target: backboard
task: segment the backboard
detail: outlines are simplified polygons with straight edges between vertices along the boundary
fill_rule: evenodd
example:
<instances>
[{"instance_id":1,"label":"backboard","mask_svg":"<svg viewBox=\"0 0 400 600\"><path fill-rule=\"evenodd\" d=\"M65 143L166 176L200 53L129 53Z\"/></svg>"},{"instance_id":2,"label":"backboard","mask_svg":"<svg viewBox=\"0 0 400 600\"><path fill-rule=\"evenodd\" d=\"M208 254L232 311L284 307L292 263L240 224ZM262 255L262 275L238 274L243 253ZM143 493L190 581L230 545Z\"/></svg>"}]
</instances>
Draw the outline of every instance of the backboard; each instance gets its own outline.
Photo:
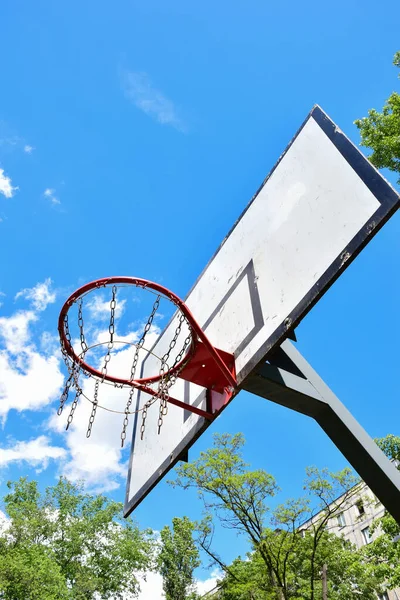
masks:
<instances>
[{"instance_id":1,"label":"backboard","mask_svg":"<svg viewBox=\"0 0 400 600\"><path fill-rule=\"evenodd\" d=\"M399 196L361 153L319 107L314 107L290 144L191 289L185 301L213 345L234 355L239 390L261 361L265 361L269 353L284 341L307 313L399 206ZM149 410L145 435L141 441L137 414L135 418L124 511L126 516L135 508L158 482L188 450L210 423L202 417L169 404L169 411L159 435L156 426L159 411ZM179 379L174 388L174 396L186 403L206 409L206 391L197 385ZM154 355L161 356L167 347L174 324L173 318L153 347ZM150 354L142 364L142 376L146 377L157 369ZM137 397L137 407L143 403L143 398Z\"/></svg>"}]
</instances>

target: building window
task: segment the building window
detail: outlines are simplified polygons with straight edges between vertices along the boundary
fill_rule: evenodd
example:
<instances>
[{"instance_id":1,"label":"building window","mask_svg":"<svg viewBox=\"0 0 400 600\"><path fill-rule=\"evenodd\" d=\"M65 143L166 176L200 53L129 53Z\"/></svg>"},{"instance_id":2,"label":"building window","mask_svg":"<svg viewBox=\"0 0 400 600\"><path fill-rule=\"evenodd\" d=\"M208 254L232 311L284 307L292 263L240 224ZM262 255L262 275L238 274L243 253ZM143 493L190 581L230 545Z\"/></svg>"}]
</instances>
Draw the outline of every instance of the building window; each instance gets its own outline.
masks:
<instances>
[{"instance_id":1,"label":"building window","mask_svg":"<svg viewBox=\"0 0 400 600\"><path fill-rule=\"evenodd\" d=\"M365 528L361 530L361 531L363 538L365 544L369 544L372 540L369 527L365 527Z\"/></svg>"},{"instance_id":2,"label":"building window","mask_svg":"<svg viewBox=\"0 0 400 600\"><path fill-rule=\"evenodd\" d=\"M359 514L359 516L361 516L365 514L365 509L362 501L358 501L356 504L357 509Z\"/></svg>"},{"instance_id":3,"label":"building window","mask_svg":"<svg viewBox=\"0 0 400 600\"><path fill-rule=\"evenodd\" d=\"M379 595L379 600L389 600L389 597L386 591L384 593Z\"/></svg>"},{"instance_id":4,"label":"building window","mask_svg":"<svg viewBox=\"0 0 400 600\"><path fill-rule=\"evenodd\" d=\"M339 513L337 516L337 525L340 527L344 527L346 525L345 518L343 513Z\"/></svg>"}]
</instances>

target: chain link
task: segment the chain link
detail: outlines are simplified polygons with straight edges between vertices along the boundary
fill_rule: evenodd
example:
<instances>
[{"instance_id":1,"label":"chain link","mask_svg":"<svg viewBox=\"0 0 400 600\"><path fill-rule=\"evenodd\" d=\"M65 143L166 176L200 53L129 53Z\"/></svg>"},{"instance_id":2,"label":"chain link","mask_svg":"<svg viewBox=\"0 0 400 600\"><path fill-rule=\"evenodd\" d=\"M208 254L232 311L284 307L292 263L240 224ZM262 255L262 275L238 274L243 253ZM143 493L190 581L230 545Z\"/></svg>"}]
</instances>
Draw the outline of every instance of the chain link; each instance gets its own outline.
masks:
<instances>
[{"instance_id":1,"label":"chain link","mask_svg":"<svg viewBox=\"0 0 400 600\"><path fill-rule=\"evenodd\" d=\"M136 345L136 349L131 369L130 377L130 381L134 381L137 366L139 358L139 353L144 344L146 336L152 325L155 316L159 306L161 297L162 296L158 295L155 302L154 302L152 311L148 319L143 331L142 335L140 339Z\"/></svg>"},{"instance_id":2,"label":"chain link","mask_svg":"<svg viewBox=\"0 0 400 600\"><path fill-rule=\"evenodd\" d=\"M62 414L64 406L68 399L71 387L76 389L76 395L73 404L73 410L71 406L71 412L68 418L67 428L72 421L73 415L77 402L77 395L79 397L82 392L79 385L79 374L80 370L79 366L72 361L67 352L63 341L61 347L62 356L69 373L69 376L65 384L60 400L60 404L57 413L59 416ZM67 313L64 317L64 330L66 339L70 345L71 343L71 336L69 328L68 315Z\"/></svg>"},{"instance_id":3,"label":"chain link","mask_svg":"<svg viewBox=\"0 0 400 600\"><path fill-rule=\"evenodd\" d=\"M147 415L148 408L154 403L157 398L152 398L146 402L142 410L142 421L140 429L140 435L142 441L144 439L143 438L145 430L145 426Z\"/></svg>"},{"instance_id":4,"label":"chain link","mask_svg":"<svg viewBox=\"0 0 400 600\"><path fill-rule=\"evenodd\" d=\"M64 330L66 339L69 344L71 343L71 335L69 329L68 313L66 313L64 317Z\"/></svg>"},{"instance_id":5,"label":"chain link","mask_svg":"<svg viewBox=\"0 0 400 600\"><path fill-rule=\"evenodd\" d=\"M94 393L94 397L92 403L92 409L91 414L89 420L86 436L88 438L90 437L92 429L96 414L98 402L98 393L100 382L99 380L96 380L95 384Z\"/></svg>"},{"instance_id":6,"label":"chain link","mask_svg":"<svg viewBox=\"0 0 400 600\"><path fill-rule=\"evenodd\" d=\"M136 372L139 357L139 353L144 344L146 336L150 329L157 311L159 307L161 296L158 295L153 305L152 311L148 318L141 337L136 345L135 352L131 368L130 381L134 381ZM133 400L134 388L131 387L125 410L125 415L121 435L121 447L123 447L126 439L126 432L129 421L128 413ZM147 408L146 410L146 415L144 418L144 422L147 415ZM142 421L142 427L143 425L143 419Z\"/></svg>"},{"instance_id":7,"label":"chain link","mask_svg":"<svg viewBox=\"0 0 400 600\"><path fill-rule=\"evenodd\" d=\"M182 365L180 369L172 374L162 378L159 385L158 396L160 398L160 402L158 422L158 434L160 434L160 431L163 424L163 419L168 412L169 389L175 384L179 376L179 374L185 365ZM183 356L186 349L191 342L191 336L188 336L185 340L184 346L175 360L172 369L179 363Z\"/></svg>"},{"instance_id":8,"label":"chain link","mask_svg":"<svg viewBox=\"0 0 400 600\"><path fill-rule=\"evenodd\" d=\"M83 299L79 297L78 304L78 323L80 334L80 340L82 352L81 356L81 360L83 360L86 353L88 349L88 346L85 339L84 330L84 324L82 311Z\"/></svg>"},{"instance_id":9,"label":"chain link","mask_svg":"<svg viewBox=\"0 0 400 600\"><path fill-rule=\"evenodd\" d=\"M69 373L73 372L72 371L72 362L66 350L63 339L62 341L61 339L61 351L63 358L64 361ZM64 330L65 336L69 344L71 343L71 335L69 330L68 313L64 316Z\"/></svg>"},{"instance_id":10,"label":"chain link","mask_svg":"<svg viewBox=\"0 0 400 600\"><path fill-rule=\"evenodd\" d=\"M80 365L74 362L69 356L66 350L64 343L62 341L61 348L62 355L69 374L69 376L65 384L60 400L60 404L57 412L58 416L62 414L66 402L67 402L69 394L71 388L75 388L76 392L67 421L66 429L68 429L73 419L74 414L79 398L82 393L82 390L79 384ZM79 299L78 308L78 323L80 331L80 337L82 352L81 357L83 358L88 349L83 330L82 299ZM67 342L71 345L71 334L69 328L68 313L64 317L64 331Z\"/></svg>"},{"instance_id":11,"label":"chain link","mask_svg":"<svg viewBox=\"0 0 400 600\"><path fill-rule=\"evenodd\" d=\"M129 416L128 418L129 411L133 398L133 393L134 391L132 387L129 394L129 398L125 409L125 417L124 417L122 429L121 434L121 448L125 447L124 446L125 441L126 437L126 432L129 422Z\"/></svg>"},{"instance_id":12,"label":"chain link","mask_svg":"<svg viewBox=\"0 0 400 600\"><path fill-rule=\"evenodd\" d=\"M114 285L112 288L112 298L110 302L110 320L109 327L110 339L107 345L107 353L104 358L104 364L101 371L102 375L102 382L107 374L108 363L111 359L111 351L114 345L115 321L116 296L117 287Z\"/></svg>"},{"instance_id":13,"label":"chain link","mask_svg":"<svg viewBox=\"0 0 400 600\"><path fill-rule=\"evenodd\" d=\"M57 413L59 417L62 414L64 406L68 399L70 388L73 383L73 374L71 373L66 381L60 400L60 404Z\"/></svg>"},{"instance_id":14,"label":"chain link","mask_svg":"<svg viewBox=\"0 0 400 600\"><path fill-rule=\"evenodd\" d=\"M80 365L76 364L70 357L67 352L63 340L61 343L61 350L64 362L70 375L72 378L72 386L78 389L79 385L78 382L78 378L80 371ZM69 330L68 315L67 313L64 317L64 328L65 336L69 344L71 345L71 335Z\"/></svg>"},{"instance_id":15,"label":"chain link","mask_svg":"<svg viewBox=\"0 0 400 600\"><path fill-rule=\"evenodd\" d=\"M70 413L67 420L66 430L68 430L73 420L74 413L78 403L81 393L82 395L82 390L78 389L76 392L74 400L71 406Z\"/></svg>"},{"instance_id":16,"label":"chain link","mask_svg":"<svg viewBox=\"0 0 400 600\"><path fill-rule=\"evenodd\" d=\"M163 378L161 381L162 385L158 423L158 435L163 424L163 417L167 414L168 410L169 389L175 384L177 379L185 364L182 364L179 370L176 371L167 377L167 379ZM187 323L189 327L189 335L185 338L184 343L180 351L177 355L171 368L172 371L183 358L187 349L191 343L193 332L185 316L181 313L179 324L174 337L170 344L169 350L163 358L170 354L171 350L176 344L183 322Z\"/></svg>"},{"instance_id":17,"label":"chain link","mask_svg":"<svg viewBox=\"0 0 400 600\"><path fill-rule=\"evenodd\" d=\"M181 330L182 322L182 315L181 315L177 329L173 338L171 341L167 352L162 356L159 374L160 374L161 378L158 385L158 397L160 401L158 422L157 425L159 435L163 422L163 418L168 412L169 387L167 379L168 369L167 361L173 348L175 347L177 339Z\"/></svg>"},{"instance_id":18,"label":"chain link","mask_svg":"<svg viewBox=\"0 0 400 600\"><path fill-rule=\"evenodd\" d=\"M123 421L123 425L121 433L121 448L123 447L125 442L126 436L126 432L128 425L129 421L129 417L128 417L130 409L133 399L133 397L135 389L131 387L129 394L128 400L125 409L125 416Z\"/></svg>"}]
</instances>

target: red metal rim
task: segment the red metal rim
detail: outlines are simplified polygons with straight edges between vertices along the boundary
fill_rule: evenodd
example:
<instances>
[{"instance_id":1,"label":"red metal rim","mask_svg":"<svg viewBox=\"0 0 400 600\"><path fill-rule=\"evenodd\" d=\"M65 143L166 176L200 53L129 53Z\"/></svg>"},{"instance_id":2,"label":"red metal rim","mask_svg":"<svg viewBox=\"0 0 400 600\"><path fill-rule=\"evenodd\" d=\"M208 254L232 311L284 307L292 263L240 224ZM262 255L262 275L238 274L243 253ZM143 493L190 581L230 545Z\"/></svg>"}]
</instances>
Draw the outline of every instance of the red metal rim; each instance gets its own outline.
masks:
<instances>
[{"instance_id":1,"label":"red metal rim","mask_svg":"<svg viewBox=\"0 0 400 600\"><path fill-rule=\"evenodd\" d=\"M155 383L161 379L160 375L132 380L117 377L112 375L104 374L87 363L76 354L65 333L64 320L71 306L82 296L94 289L120 284L131 285L145 289L150 289L162 295L172 302L184 315L187 319L193 331L192 340L187 353L179 363L168 371L169 376L177 372L188 362L196 347L198 338L203 339L205 335L195 320L192 314L182 300L176 295L165 287L153 282L140 278L121 276L113 276L92 281L79 288L72 294L68 298L61 309L58 322L58 329L61 341L69 357L83 369L95 377L119 384L135 387L138 385L147 385Z\"/></svg>"}]
</instances>

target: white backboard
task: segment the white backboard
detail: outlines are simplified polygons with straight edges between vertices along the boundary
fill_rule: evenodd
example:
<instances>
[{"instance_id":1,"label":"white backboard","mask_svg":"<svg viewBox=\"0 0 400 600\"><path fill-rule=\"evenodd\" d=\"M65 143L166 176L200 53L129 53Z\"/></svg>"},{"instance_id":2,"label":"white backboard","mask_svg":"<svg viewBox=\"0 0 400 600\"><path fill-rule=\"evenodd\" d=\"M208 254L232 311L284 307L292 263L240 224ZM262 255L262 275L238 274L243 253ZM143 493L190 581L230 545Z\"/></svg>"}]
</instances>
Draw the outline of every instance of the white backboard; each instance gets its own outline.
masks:
<instances>
[{"instance_id":1,"label":"white backboard","mask_svg":"<svg viewBox=\"0 0 400 600\"><path fill-rule=\"evenodd\" d=\"M266 359L270 351L282 342L394 211L399 196L319 107L315 107L291 143L205 269L186 298L186 303L214 346L234 354L239 386L259 363ZM148 411L144 439L140 440L140 415L134 427L124 514L129 514L163 476L189 448L209 424L204 418L170 405L159 436L157 432L158 405ZM173 389L173 397L205 409L205 391L200 387L180 380ZM152 351L160 357L167 348L177 323L173 319L160 337ZM143 377L157 372L157 365L151 357L143 363ZM143 398L138 398L138 406L143 404Z\"/></svg>"}]
</instances>

